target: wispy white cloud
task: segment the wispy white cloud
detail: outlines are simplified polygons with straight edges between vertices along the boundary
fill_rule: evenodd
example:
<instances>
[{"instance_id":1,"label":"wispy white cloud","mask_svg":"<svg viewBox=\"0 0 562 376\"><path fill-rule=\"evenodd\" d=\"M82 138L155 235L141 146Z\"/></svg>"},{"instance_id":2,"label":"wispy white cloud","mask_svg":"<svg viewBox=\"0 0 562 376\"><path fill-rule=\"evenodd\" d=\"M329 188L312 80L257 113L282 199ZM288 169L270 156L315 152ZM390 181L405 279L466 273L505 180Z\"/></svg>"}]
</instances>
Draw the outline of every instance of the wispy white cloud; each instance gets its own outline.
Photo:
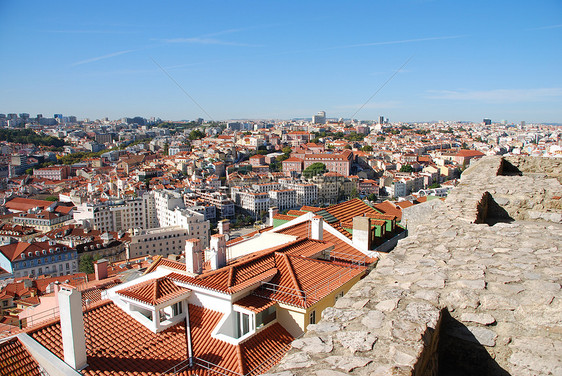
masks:
<instances>
[{"instance_id":1,"label":"wispy white cloud","mask_svg":"<svg viewBox=\"0 0 562 376\"><path fill-rule=\"evenodd\" d=\"M168 43L187 43L192 44L215 45L222 45L235 46L254 47L258 47L258 45L255 45L243 43L233 42L221 40L215 38L203 37L191 37L189 38L180 38L164 39L163 42Z\"/></svg>"},{"instance_id":2,"label":"wispy white cloud","mask_svg":"<svg viewBox=\"0 0 562 376\"><path fill-rule=\"evenodd\" d=\"M551 25L539 27L527 29L530 30L540 30L551 29L562 28L562 24L558 24L554 25Z\"/></svg>"},{"instance_id":3,"label":"wispy white cloud","mask_svg":"<svg viewBox=\"0 0 562 376\"><path fill-rule=\"evenodd\" d=\"M131 34L138 33L138 31L125 31L105 30L44 30L42 31L47 33L68 34Z\"/></svg>"},{"instance_id":4,"label":"wispy white cloud","mask_svg":"<svg viewBox=\"0 0 562 376\"><path fill-rule=\"evenodd\" d=\"M177 38L155 39L165 43L186 43L193 44L216 45L240 46L247 47L261 47L258 45L235 42L218 39L213 37L223 35L232 34L258 28L265 27L263 26L252 26L252 27L228 29L215 32L209 33L194 37L181 37Z\"/></svg>"},{"instance_id":5,"label":"wispy white cloud","mask_svg":"<svg viewBox=\"0 0 562 376\"><path fill-rule=\"evenodd\" d=\"M374 42L355 44L346 45L335 47L333 48L348 48L363 47L383 45L401 44L408 43L414 43L419 42L439 40L456 39L465 37L468 35L457 35L455 36L444 36L421 38L409 39L389 41Z\"/></svg>"},{"instance_id":6,"label":"wispy white cloud","mask_svg":"<svg viewBox=\"0 0 562 376\"><path fill-rule=\"evenodd\" d=\"M132 52L136 50L122 50L124 51L120 51L109 54L91 58L79 61L72 64L70 65L72 66L76 66L90 63L102 60L107 59L121 55L123 55Z\"/></svg>"},{"instance_id":7,"label":"wispy white cloud","mask_svg":"<svg viewBox=\"0 0 562 376\"><path fill-rule=\"evenodd\" d=\"M482 91L468 91L456 90L452 91L444 90L429 90L427 97L433 99L442 99L466 101L477 101L497 103L504 102L532 102L548 100L562 97L562 88L537 88L533 89L498 89Z\"/></svg>"}]
</instances>

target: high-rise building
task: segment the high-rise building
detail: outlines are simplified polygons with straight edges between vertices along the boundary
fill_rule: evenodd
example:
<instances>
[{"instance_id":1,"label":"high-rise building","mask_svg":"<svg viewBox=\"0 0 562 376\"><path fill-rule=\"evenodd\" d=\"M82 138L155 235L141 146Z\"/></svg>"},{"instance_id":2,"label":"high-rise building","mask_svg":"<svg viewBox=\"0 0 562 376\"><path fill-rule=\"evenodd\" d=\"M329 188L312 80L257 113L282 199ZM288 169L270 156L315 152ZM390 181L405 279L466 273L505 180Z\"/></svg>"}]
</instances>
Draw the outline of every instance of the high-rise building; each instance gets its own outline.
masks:
<instances>
[{"instance_id":1,"label":"high-rise building","mask_svg":"<svg viewBox=\"0 0 562 376\"><path fill-rule=\"evenodd\" d=\"M325 124L326 122L326 115L325 111L320 111L315 115L313 117L312 122L315 124Z\"/></svg>"},{"instance_id":2,"label":"high-rise building","mask_svg":"<svg viewBox=\"0 0 562 376\"><path fill-rule=\"evenodd\" d=\"M483 121L483 125L491 125L491 119L487 118L484 118Z\"/></svg>"}]
</instances>

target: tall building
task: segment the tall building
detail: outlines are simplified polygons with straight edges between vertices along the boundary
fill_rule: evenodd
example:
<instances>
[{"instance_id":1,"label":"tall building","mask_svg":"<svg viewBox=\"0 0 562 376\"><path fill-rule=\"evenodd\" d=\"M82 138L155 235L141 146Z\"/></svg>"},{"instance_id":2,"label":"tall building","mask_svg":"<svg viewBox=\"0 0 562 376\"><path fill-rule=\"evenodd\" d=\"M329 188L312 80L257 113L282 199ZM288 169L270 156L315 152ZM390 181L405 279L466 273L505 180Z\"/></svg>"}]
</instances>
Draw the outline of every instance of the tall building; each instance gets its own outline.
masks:
<instances>
[{"instance_id":1,"label":"tall building","mask_svg":"<svg viewBox=\"0 0 562 376\"><path fill-rule=\"evenodd\" d=\"M315 115L313 117L313 121L311 121L315 124L325 124L326 122L326 115L325 111L320 111Z\"/></svg>"}]
</instances>

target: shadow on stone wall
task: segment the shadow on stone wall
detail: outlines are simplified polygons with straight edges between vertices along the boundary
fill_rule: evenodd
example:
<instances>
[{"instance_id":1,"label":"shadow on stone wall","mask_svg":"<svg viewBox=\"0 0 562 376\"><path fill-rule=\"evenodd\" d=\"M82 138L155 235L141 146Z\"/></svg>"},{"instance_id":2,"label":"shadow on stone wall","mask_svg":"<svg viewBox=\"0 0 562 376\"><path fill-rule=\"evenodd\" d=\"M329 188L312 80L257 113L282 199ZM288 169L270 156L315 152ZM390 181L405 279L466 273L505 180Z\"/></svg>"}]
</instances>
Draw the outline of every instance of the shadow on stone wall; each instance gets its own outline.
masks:
<instances>
[{"instance_id":1,"label":"shadow on stone wall","mask_svg":"<svg viewBox=\"0 0 562 376\"><path fill-rule=\"evenodd\" d=\"M480 200L477 205L477 217L475 221L478 224L485 223L491 226L495 225L497 223L510 223L514 221L514 220L505 209L498 204L493 198L493 197L489 192L485 192Z\"/></svg>"},{"instance_id":2,"label":"shadow on stone wall","mask_svg":"<svg viewBox=\"0 0 562 376\"><path fill-rule=\"evenodd\" d=\"M514 165L510 162L508 161L504 158L502 158L497 172L497 176L522 176L523 174L519 169L519 168Z\"/></svg>"},{"instance_id":3,"label":"shadow on stone wall","mask_svg":"<svg viewBox=\"0 0 562 376\"><path fill-rule=\"evenodd\" d=\"M443 310L442 315L441 333L438 350L439 355L438 360L438 376L474 376L478 375L501 376L509 376L510 374L498 364L490 355L486 349L467 327L452 317L447 310Z\"/></svg>"}]
</instances>

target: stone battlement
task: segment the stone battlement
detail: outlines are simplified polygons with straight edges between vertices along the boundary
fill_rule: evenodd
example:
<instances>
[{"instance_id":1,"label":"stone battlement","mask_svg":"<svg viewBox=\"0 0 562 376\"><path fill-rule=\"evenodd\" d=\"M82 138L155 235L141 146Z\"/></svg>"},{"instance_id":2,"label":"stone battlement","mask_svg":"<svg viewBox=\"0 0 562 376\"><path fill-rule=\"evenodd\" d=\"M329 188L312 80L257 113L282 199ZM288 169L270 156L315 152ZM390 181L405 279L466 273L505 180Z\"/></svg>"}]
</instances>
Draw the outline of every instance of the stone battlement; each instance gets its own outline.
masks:
<instances>
[{"instance_id":1,"label":"stone battlement","mask_svg":"<svg viewBox=\"0 0 562 376\"><path fill-rule=\"evenodd\" d=\"M400 241L391 253L382 256L376 268L353 288L331 308L325 309L321 322L310 326L307 335L293 342L293 348L273 372L286 374L332 376L349 373L359 375L562 375L562 294L561 290L562 266L562 226L561 187L562 160L541 158L514 158L486 157L465 171L459 184L444 202L431 201L414 207L413 215L405 214L412 236Z\"/></svg>"}]
</instances>

